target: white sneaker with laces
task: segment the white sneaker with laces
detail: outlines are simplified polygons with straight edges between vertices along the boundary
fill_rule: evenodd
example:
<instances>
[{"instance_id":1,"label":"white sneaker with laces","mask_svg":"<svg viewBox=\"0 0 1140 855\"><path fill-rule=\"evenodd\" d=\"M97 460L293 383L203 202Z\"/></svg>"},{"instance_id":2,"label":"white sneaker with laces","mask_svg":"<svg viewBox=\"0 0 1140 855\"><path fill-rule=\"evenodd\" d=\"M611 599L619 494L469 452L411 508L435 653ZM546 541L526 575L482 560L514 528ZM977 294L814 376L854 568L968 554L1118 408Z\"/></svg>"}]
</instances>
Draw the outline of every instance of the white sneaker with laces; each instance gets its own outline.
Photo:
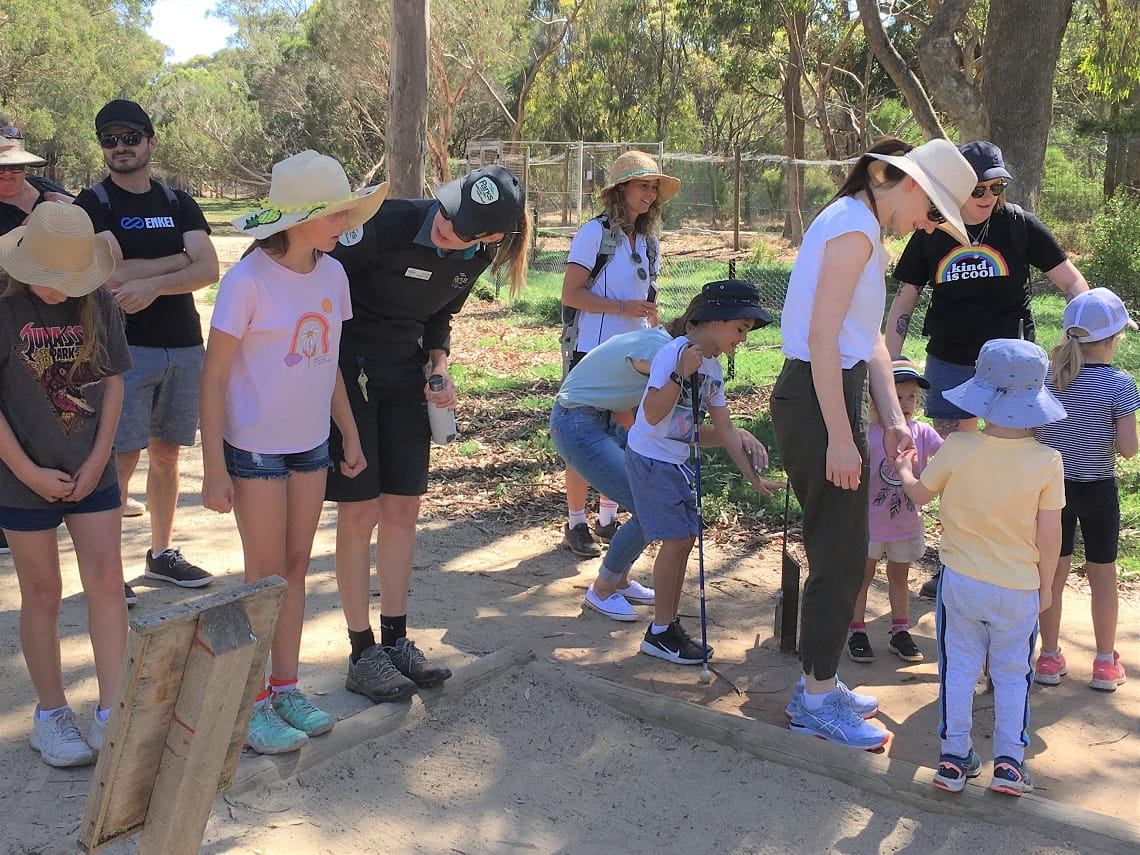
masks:
<instances>
[{"instance_id":1,"label":"white sneaker with laces","mask_svg":"<svg viewBox=\"0 0 1140 855\"><path fill-rule=\"evenodd\" d=\"M60 767L89 765L94 762L95 755L80 731L74 712L68 707L64 707L42 720L34 716L33 729L29 739L30 745L40 753L43 760L50 765Z\"/></svg>"},{"instance_id":2,"label":"white sneaker with laces","mask_svg":"<svg viewBox=\"0 0 1140 855\"><path fill-rule=\"evenodd\" d=\"M591 584L586 591L584 603L587 607L604 615L614 620L623 621L635 621L639 619L637 613L624 596L616 592L604 599L599 598Z\"/></svg>"},{"instance_id":3,"label":"white sneaker with laces","mask_svg":"<svg viewBox=\"0 0 1140 855\"><path fill-rule=\"evenodd\" d=\"M618 588L617 592L629 602L634 604L645 605L655 605L655 590L645 586L635 580L630 580L628 586L624 588Z\"/></svg>"},{"instance_id":4,"label":"white sneaker with laces","mask_svg":"<svg viewBox=\"0 0 1140 855\"><path fill-rule=\"evenodd\" d=\"M97 755L103 746L107 721L101 720L98 714L98 709L96 708L86 739L87 744Z\"/></svg>"}]
</instances>

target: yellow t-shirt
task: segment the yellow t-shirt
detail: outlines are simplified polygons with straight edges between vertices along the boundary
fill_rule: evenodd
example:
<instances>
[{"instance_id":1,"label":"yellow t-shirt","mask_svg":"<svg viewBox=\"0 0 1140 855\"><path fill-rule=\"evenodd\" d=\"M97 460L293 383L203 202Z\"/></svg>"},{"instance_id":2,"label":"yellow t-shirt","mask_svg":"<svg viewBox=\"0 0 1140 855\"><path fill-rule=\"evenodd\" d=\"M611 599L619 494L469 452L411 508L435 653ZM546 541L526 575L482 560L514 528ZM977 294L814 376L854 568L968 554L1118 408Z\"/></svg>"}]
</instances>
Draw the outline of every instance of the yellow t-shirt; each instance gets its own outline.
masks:
<instances>
[{"instance_id":1,"label":"yellow t-shirt","mask_svg":"<svg viewBox=\"0 0 1140 855\"><path fill-rule=\"evenodd\" d=\"M1039 510L1057 510L1065 506L1063 464L1059 453L1030 437L1013 439L995 437L976 431L951 434L923 471L920 482L931 491L941 493L941 521L943 530L940 547L940 561L957 573L1009 589L1030 590L1039 589L1038 552L1035 536L1036 517Z\"/></svg>"}]
</instances>

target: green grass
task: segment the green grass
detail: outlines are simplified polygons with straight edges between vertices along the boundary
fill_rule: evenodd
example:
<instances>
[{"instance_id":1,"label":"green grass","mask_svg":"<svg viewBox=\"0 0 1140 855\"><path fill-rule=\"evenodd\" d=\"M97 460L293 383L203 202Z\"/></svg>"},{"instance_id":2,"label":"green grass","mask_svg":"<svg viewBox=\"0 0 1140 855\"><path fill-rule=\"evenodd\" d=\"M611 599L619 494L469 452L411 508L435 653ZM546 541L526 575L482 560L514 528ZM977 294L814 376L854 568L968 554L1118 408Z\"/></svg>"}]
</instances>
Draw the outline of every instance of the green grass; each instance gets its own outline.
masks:
<instances>
[{"instance_id":1,"label":"green grass","mask_svg":"<svg viewBox=\"0 0 1140 855\"><path fill-rule=\"evenodd\" d=\"M234 201L216 198L195 198L204 214L213 234L217 236L237 236L237 232L232 225L232 220L241 215L254 210L256 203L250 200L240 201Z\"/></svg>"}]
</instances>

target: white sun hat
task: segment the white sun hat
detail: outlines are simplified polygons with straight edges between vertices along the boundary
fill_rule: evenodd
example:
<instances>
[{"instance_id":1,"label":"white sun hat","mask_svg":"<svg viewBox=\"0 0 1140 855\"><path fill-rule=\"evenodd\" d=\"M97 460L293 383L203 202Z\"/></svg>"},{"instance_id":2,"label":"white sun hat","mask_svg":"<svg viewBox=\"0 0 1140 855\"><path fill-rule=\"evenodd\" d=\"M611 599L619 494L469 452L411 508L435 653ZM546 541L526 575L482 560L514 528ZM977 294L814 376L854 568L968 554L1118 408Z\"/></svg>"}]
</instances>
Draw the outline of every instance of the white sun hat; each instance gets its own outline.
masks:
<instances>
[{"instance_id":1,"label":"white sun hat","mask_svg":"<svg viewBox=\"0 0 1140 855\"><path fill-rule=\"evenodd\" d=\"M901 170L915 180L946 219L939 227L951 235L962 245L969 245L970 241L961 217L961 208L969 198L977 182L975 171L956 146L945 139L937 138L915 148L903 155L888 155L868 153L870 157L887 162Z\"/></svg>"}]
</instances>

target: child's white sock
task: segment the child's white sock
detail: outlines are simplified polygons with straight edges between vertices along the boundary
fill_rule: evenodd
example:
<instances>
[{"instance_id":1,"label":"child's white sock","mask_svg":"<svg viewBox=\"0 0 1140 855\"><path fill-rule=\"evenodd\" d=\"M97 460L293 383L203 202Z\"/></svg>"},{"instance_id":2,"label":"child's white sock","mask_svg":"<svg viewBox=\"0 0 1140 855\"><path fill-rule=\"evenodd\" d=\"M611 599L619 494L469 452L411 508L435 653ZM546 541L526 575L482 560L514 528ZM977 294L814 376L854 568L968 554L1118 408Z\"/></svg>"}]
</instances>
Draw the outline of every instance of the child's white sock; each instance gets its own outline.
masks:
<instances>
[{"instance_id":1,"label":"child's white sock","mask_svg":"<svg viewBox=\"0 0 1140 855\"><path fill-rule=\"evenodd\" d=\"M663 633L668 629L670 625L660 626L654 623L651 623L651 633L655 635Z\"/></svg>"},{"instance_id":2,"label":"child's white sock","mask_svg":"<svg viewBox=\"0 0 1140 855\"><path fill-rule=\"evenodd\" d=\"M598 524L602 527L610 524L616 516L618 505L615 501L604 497L599 501Z\"/></svg>"},{"instance_id":3,"label":"child's white sock","mask_svg":"<svg viewBox=\"0 0 1140 855\"><path fill-rule=\"evenodd\" d=\"M96 719L102 723L106 723L109 719L110 715L110 709L100 709L97 705L95 712Z\"/></svg>"},{"instance_id":4,"label":"child's white sock","mask_svg":"<svg viewBox=\"0 0 1140 855\"><path fill-rule=\"evenodd\" d=\"M43 721L58 712L68 709L69 705L65 704L63 706L47 710L38 709L35 714L35 719L38 721Z\"/></svg>"},{"instance_id":5,"label":"child's white sock","mask_svg":"<svg viewBox=\"0 0 1140 855\"><path fill-rule=\"evenodd\" d=\"M578 525L587 523L587 519L585 510L584 508L576 511L574 510L568 510L568 527L571 529Z\"/></svg>"},{"instance_id":6,"label":"child's white sock","mask_svg":"<svg viewBox=\"0 0 1140 855\"><path fill-rule=\"evenodd\" d=\"M1106 654L1097 653L1094 661L1098 662L1109 663L1109 664L1114 663L1115 660L1114 653L1110 653Z\"/></svg>"}]
</instances>

